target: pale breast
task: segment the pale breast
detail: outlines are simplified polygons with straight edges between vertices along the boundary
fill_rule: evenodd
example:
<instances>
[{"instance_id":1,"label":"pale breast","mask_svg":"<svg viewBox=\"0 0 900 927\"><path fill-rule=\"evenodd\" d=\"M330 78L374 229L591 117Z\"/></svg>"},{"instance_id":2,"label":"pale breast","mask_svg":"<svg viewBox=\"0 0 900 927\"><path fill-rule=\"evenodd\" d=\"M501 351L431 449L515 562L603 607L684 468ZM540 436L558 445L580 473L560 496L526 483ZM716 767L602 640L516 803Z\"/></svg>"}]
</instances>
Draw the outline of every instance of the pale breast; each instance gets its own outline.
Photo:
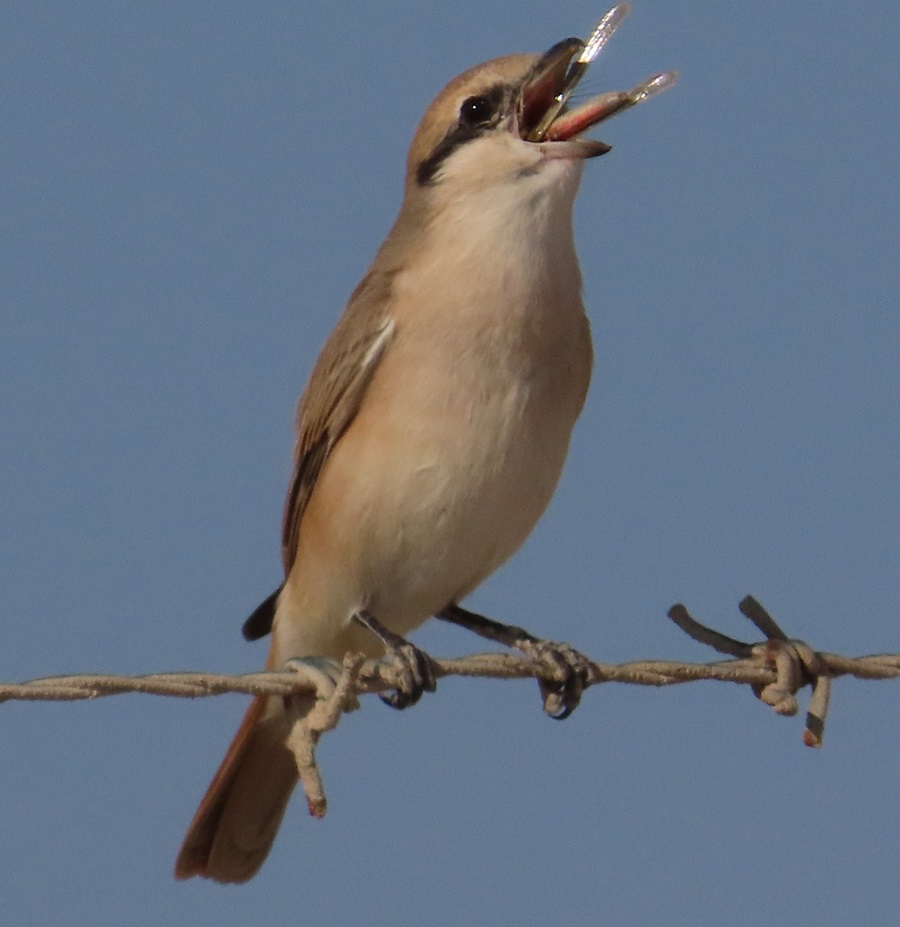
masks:
<instances>
[{"instance_id":1,"label":"pale breast","mask_svg":"<svg viewBox=\"0 0 900 927\"><path fill-rule=\"evenodd\" d=\"M462 339L447 331L398 329L397 338L374 377L356 420L334 449L320 477L304 519L297 568L303 572L303 583L339 587L372 609L383 621L404 634L449 603L466 595L519 548L546 507L558 482L573 425L582 404L590 367L590 340L582 313L567 332L558 325L535 344L504 327L486 326L479 337ZM323 549L342 552L335 558L320 556ZM337 568L341 578L326 575Z\"/></svg>"}]
</instances>

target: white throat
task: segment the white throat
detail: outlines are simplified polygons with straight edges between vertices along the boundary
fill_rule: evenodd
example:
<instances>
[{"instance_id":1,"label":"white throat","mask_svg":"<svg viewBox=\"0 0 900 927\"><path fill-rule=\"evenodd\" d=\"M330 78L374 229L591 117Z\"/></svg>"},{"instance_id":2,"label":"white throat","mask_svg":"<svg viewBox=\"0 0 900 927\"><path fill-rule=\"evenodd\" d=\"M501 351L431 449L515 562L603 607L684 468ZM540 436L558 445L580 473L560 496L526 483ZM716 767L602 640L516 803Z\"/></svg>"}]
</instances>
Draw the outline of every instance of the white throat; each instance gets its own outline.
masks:
<instances>
[{"instance_id":1,"label":"white throat","mask_svg":"<svg viewBox=\"0 0 900 927\"><path fill-rule=\"evenodd\" d=\"M458 178L446 177L436 195L424 235L424 248L418 257L422 263L440 265L442 273L457 273L456 285L467 280L478 286L478 277L486 284L491 280L510 296L517 294L520 299L552 297L552 303L571 302L580 306L581 280L573 237L572 210L580 179L583 161L541 161L531 169L500 183L495 183L481 196L479 190L465 187Z\"/></svg>"}]
</instances>

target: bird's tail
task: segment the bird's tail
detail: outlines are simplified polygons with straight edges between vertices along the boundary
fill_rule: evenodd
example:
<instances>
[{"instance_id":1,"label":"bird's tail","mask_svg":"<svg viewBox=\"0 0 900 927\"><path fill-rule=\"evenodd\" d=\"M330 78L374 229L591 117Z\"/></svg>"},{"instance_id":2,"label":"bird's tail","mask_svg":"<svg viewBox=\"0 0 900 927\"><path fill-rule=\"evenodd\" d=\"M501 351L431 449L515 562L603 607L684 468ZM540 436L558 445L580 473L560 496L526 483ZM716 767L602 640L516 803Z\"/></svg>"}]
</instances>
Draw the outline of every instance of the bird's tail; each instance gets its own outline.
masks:
<instances>
[{"instance_id":1,"label":"bird's tail","mask_svg":"<svg viewBox=\"0 0 900 927\"><path fill-rule=\"evenodd\" d=\"M247 881L256 874L270 851L290 797L298 779L296 762L285 741L298 712L297 698L288 712L280 698L257 697L251 704L226 755L208 788L189 827L175 865L175 878L184 879L197 875L227 883Z\"/></svg>"}]
</instances>

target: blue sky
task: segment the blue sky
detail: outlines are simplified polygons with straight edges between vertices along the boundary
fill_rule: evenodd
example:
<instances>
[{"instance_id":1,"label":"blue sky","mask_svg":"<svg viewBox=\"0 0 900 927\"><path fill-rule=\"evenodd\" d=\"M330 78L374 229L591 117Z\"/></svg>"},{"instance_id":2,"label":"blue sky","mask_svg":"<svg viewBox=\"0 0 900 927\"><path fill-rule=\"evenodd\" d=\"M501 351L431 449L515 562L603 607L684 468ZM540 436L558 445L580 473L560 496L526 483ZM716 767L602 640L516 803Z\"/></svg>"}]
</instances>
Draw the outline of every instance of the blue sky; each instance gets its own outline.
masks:
<instances>
[{"instance_id":1,"label":"blue sky","mask_svg":"<svg viewBox=\"0 0 900 927\"><path fill-rule=\"evenodd\" d=\"M63 672L250 671L263 663L265 646L243 643L239 624L279 580L278 524L289 471L293 407L320 346L399 208L406 145L425 106L450 76L481 60L587 33L606 6L499 0L450 4L67 4L35 0L0 12L0 236L0 612L5 630L0 679L15 681ZM900 365L897 4L638 2L587 80L589 90L629 87L655 70L678 68L678 88L609 123L601 134L615 149L587 167L576 213L577 237L597 352L594 383L556 500L524 550L470 599L472 607L572 643L600 660L710 657L665 621L674 601L735 637L748 635L736 605L753 592L791 632L821 649L851 654L900 650L895 604L900 596ZM450 680L412 712L395 713L369 700L320 749L332 809L324 822L310 821L298 800L260 877L238 889L170 877L181 834L244 709L240 696L192 702L128 696L75 705L5 704L0 717L1 895L9 924L346 924L573 923L749 925L787 916L829 925L894 923L900 899L896 875L900 701L896 684L838 681L823 750L801 747L802 721L779 719L744 690L706 683L659 691L599 686L564 725L544 719L531 684ZM462 631L427 625L415 640L439 656L480 650Z\"/></svg>"}]
</instances>

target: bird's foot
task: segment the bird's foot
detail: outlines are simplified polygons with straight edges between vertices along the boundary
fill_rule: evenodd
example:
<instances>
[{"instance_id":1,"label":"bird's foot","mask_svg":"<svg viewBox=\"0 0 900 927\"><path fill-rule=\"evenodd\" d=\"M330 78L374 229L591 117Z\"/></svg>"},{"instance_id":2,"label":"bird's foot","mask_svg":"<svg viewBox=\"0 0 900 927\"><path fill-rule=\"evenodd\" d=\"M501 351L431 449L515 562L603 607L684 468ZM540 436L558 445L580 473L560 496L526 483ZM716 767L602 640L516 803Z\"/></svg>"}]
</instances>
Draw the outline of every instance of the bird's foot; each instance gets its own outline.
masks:
<instances>
[{"instance_id":1,"label":"bird's foot","mask_svg":"<svg viewBox=\"0 0 900 927\"><path fill-rule=\"evenodd\" d=\"M557 643L545 640L534 639L521 642L518 648L548 669L552 675L552 680L539 677L538 682L543 699L544 711L551 717L557 720L568 718L580 703L584 690L589 683L592 663L585 655L565 643Z\"/></svg>"},{"instance_id":2,"label":"bird's foot","mask_svg":"<svg viewBox=\"0 0 900 927\"><path fill-rule=\"evenodd\" d=\"M416 704L425 691L432 692L436 691L436 679L433 663L428 654L416 647L404 638L387 628L368 610L362 609L353 616L356 621L371 631L380 639L386 650L385 662L397 672L397 688L389 694L379 696L384 703L396 709L401 710Z\"/></svg>"},{"instance_id":3,"label":"bird's foot","mask_svg":"<svg viewBox=\"0 0 900 927\"><path fill-rule=\"evenodd\" d=\"M543 699L545 712L555 719L561 720L567 718L579 704L584 690L589 683L593 663L588 658L567 644L550 642L536 637L520 627L505 624L463 608L455 604L451 604L438 614L439 618L470 630L486 639L521 651L546 668L551 679L538 678L538 682Z\"/></svg>"}]
</instances>

